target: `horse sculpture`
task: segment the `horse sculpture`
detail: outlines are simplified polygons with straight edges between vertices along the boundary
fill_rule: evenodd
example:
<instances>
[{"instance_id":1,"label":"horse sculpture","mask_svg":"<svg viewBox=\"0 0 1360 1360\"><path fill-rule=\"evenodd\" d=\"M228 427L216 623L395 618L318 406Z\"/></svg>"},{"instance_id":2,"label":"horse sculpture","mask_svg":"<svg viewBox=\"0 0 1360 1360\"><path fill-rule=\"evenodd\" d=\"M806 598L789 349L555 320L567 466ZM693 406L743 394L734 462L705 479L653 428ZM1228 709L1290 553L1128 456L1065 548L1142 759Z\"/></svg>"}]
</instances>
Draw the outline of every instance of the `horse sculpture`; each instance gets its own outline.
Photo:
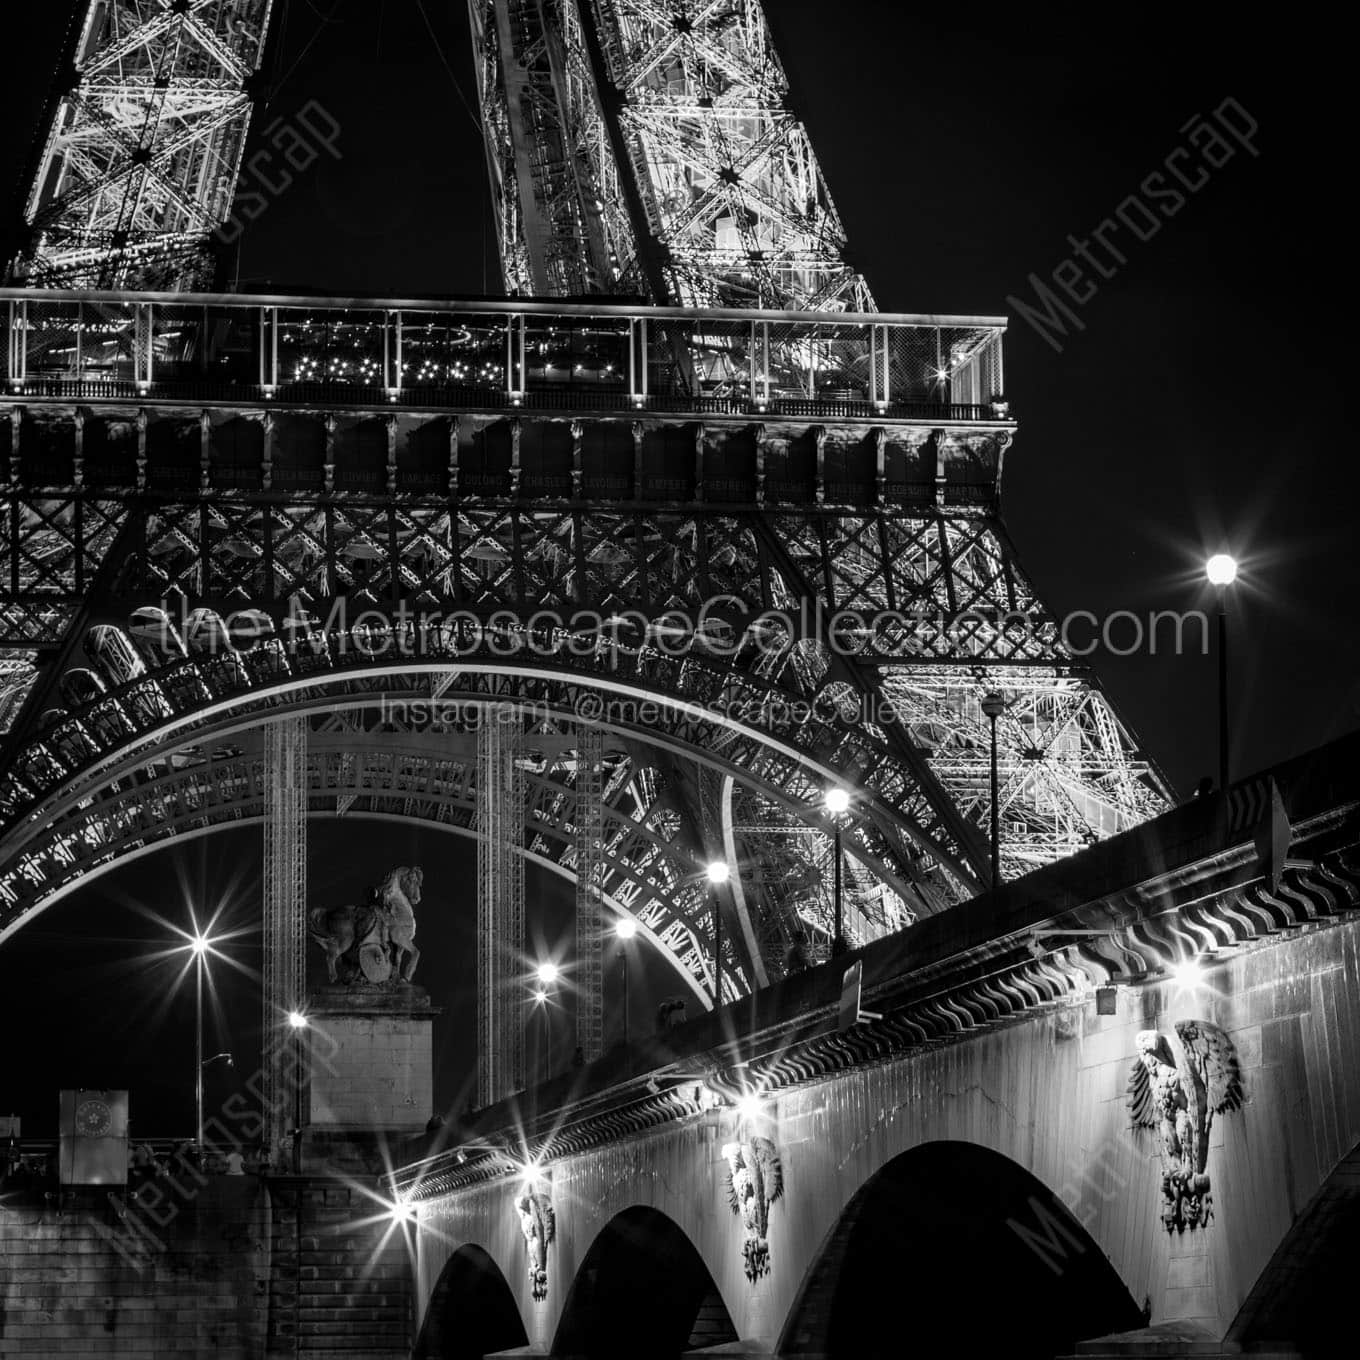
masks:
<instances>
[{"instance_id":1,"label":"horse sculpture","mask_svg":"<svg viewBox=\"0 0 1360 1360\"><path fill-rule=\"evenodd\" d=\"M413 908L421 902L424 870L417 866L391 869L364 905L313 909L308 916L312 936L325 952L329 981L335 982L380 984L395 980L409 983L421 953L414 943L416 924Z\"/></svg>"}]
</instances>

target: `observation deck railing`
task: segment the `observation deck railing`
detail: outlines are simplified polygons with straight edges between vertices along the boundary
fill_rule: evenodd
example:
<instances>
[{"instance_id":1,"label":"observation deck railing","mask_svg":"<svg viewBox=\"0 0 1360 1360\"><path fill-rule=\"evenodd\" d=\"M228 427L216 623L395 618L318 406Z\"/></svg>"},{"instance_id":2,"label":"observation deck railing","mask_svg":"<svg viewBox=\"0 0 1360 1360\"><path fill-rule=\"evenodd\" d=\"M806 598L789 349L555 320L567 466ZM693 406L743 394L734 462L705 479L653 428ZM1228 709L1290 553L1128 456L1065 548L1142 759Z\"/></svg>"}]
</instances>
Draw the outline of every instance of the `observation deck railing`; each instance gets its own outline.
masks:
<instances>
[{"instance_id":1,"label":"observation deck railing","mask_svg":"<svg viewBox=\"0 0 1360 1360\"><path fill-rule=\"evenodd\" d=\"M683 309L608 304L471 300L428 301L0 289L8 329L4 396L80 401L203 401L544 411L637 411L700 416L771 414L791 417L989 422L1007 419L1002 350L1005 318Z\"/></svg>"}]
</instances>

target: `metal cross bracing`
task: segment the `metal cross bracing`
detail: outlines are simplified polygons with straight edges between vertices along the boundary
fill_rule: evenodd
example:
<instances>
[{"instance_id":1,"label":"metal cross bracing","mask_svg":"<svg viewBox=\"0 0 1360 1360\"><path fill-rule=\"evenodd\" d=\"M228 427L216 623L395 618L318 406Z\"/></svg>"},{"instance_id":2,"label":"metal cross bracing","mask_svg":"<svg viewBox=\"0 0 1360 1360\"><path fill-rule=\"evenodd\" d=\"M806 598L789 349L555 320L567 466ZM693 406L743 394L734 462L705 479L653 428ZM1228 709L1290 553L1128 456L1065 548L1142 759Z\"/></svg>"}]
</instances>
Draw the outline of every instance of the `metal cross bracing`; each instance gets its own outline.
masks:
<instances>
[{"instance_id":1,"label":"metal cross bracing","mask_svg":"<svg viewBox=\"0 0 1360 1360\"><path fill-rule=\"evenodd\" d=\"M871 309L868 287L847 261L845 236L805 129L790 107L789 88L759 2L749 0L470 0L484 126L507 290L528 295L567 295L595 291L644 293L657 303L744 305L798 310Z\"/></svg>"},{"instance_id":2,"label":"metal cross bracing","mask_svg":"<svg viewBox=\"0 0 1360 1360\"><path fill-rule=\"evenodd\" d=\"M120 630L109 628L89 639L92 665L68 674L58 698L81 700L76 709L55 709L33 745L18 754L16 783L34 798L45 780L63 797L44 799L44 807L79 817L88 794L107 790L101 818L132 796L142 753L166 750L167 742L144 743L137 737L139 723L151 730L204 713L238 710L245 722L277 684L313 680L314 703L333 702L340 689L392 695L393 677L365 679L372 662L339 654L339 638L322 636L290 649L270 637L220 656L207 656L165 641L172 633L153 613L138 614L134 632L143 647L116 645ZM1053 808L1078 826L1083 805L1070 796L1074 788L1088 798L1105 784L1114 827L1136 819L1136 811L1119 814L1121 788L1151 803L1156 796L1123 739L1112 749L1096 745L1102 731L1092 716L1090 733L1076 732L1088 746L1082 761L1073 760L1073 734L1050 722L1048 731L1009 715L1000 732L1007 753L1003 766L1025 771L1029 786L1015 789L1015 806L1031 808L1036 821L1049 816L1050 837L1043 843L1030 830L1031 854L1052 857L1070 847L1071 838L1052 817ZM666 731L654 726L635 734L638 747L660 741L723 769L745 787L764 789L759 803L770 837L791 819L816 820L820 784L804 766L784 760L762 740L716 723L675 720ZM978 770L985 767L985 746L967 744L978 697L1001 671L983 666L981 676L955 666L888 668L889 677L927 678L947 700L951 689L958 709L951 745L940 741L940 775L945 786L977 799ZM567 687L547 682L519 687L519 698L543 712L556 703L567 717L592 678L631 683L643 693L665 695L658 683L676 668L656 652L623 637L618 644L592 650L585 673ZM656 886L657 865L675 862L669 843L682 826L682 814L663 800L663 776L641 771L628 786L643 793L656 830L620 825L611 845L616 863L631 866L646 891ZM891 873L891 846L873 817L866 815L852 840L851 852L876 868L878 880L899 884L882 915L887 924L952 901L946 881L931 900L920 894L924 883ZM1103 702L1080 676L1064 677L1047 668L1006 667L1013 686L1024 685L1035 698L1064 691L1073 696L1072 710L1100 716ZM320 786L336 789L334 806L363 807L363 780L376 787L384 776L385 761L350 750L343 765ZM776 891L763 880L751 889L759 904L751 909L759 927L769 931L772 916L809 916L808 886L789 874ZM30 822L11 832L9 843L18 858L7 882L20 884L19 899L36 862L69 859L73 851L53 840L45 850L36 845ZM702 910L695 908L660 928L683 965L703 957L707 930ZM681 667L681 679L712 695L706 676L735 694L741 671L706 667L694 656ZM504 686L461 683L445 692L448 700L495 701ZM80 779L80 770L100 761L101 746L112 752L129 750L133 759ZM856 734L817 723L807 739L810 747ZM755 857L751 815L742 814L740 865ZM688 861L670 869L667 890L703 861L697 845ZM136 669L148 643L166 646L170 660ZM110 828L96 844L102 854L119 854L123 832ZM753 671L780 669L780 648L758 656ZM888 788L885 812L900 812L904 782ZM1046 779L1069 791L1065 801L1038 798ZM865 789L874 789L874 775L851 751L847 763L863 772ZM936 725L951 709L932 699L927 706ZM208 616L200 613L194 623L199 634L212 629ZM1035 760L1036 742L1048 742L1052 751ZM778 967L777 950L761 950L768 964ZM1108 829L1095 819L1084 828L1089 834ZM752 708L761 707L769 692L752 695ZM411 698L428 700L429 688L411 691ZM341 734L347 744L356 745L352 734ZM785 669L793 669L785 647Z\"/></svg>"},{"instance_id":3,"label":"metal cross bracing","mask_svg":"<svg viewBox=\"0 0 1360 1360\"><path fill-rule=\"evenodd\" d=\"M37 287L152 288L181 291L212 285L216 265L212 238L230 214L252 111L251 84L263 57L273 0L85 0L74 28L70 80L52 109L24 207L27 240L10 270L15 280Z\"/></svg>"},{"instance_id":4,"label":"metal cross bracing","mask_svg":"<svg viewBox=\"0 0 1360 1360\"><path fill-rule=\"evenodd\" d=\"M525 833L524 785L518 761L522 720L514 705L487 705L477 732L478 807L477 818L477 999L478 1104L483 1107L525 1088L525 1030L528 993L525 983L525 910L523 857L517 852Z\"/></svg>"},{"instance_id":5,"label":"metal cross bracing","mask_svg":"<svg viewBox=\"0 0 1360 1360\"><path fill-rule=\"evenodd\" d=\"M283 1137L304 1123L300 1084L305 1065L297 1059L302 1036L289 1022L289 1015L305 1010L307 760L308 727L306 717L292 716L265 722L263 740L264 827L262 1032L264 1037L262 1106L264 1121L263 1143L267 1149L277 1150Z\"/></svg>"}]
</instances>

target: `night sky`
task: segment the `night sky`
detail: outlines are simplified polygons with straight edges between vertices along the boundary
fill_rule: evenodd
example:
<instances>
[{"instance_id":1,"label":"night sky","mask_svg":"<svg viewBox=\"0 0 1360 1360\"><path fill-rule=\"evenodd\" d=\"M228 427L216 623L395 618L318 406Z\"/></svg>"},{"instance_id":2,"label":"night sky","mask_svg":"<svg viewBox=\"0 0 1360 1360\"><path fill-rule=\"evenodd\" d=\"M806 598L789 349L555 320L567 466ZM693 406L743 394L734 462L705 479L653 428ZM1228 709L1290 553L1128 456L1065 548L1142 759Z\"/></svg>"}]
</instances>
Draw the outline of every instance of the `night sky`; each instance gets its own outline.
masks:
<instances>
[{"instance_id":1,"label":"night sky","mask_svg":"<svg viewBox=\"0 0 1360 1360\"><path fill-rule=\"evenodd\" d=\"M1344 47L1310 25L1263 24L1183 6L927 8L866 0L769 0L777 38L861 269L884 311L1011 315L1006 393L1021 427L1007 458L1004 516L1025 568L1055 613L1180 610L1208 604L1197 581L1205 554L1227 548L1244 563L1233 601L1233 742L1238 773L1266 766L1360 726L1354 598L1359 584L1347 445L1353 255L1340 130L1351 124ZM318 100L341 126L339 161L323 157L245 233L238 262L239 287L421 297L498 291L481 137L464 103L475 89L463 3L411 0L292 0L277 61L278 88L266 120ZM131 1085L134 1119L144 1134L188 1131L192 1033L188 987L171 1007L146 955L164 932L134 906L183 922L186 901L224 903L225 918L247 929L258 913L258 831L236 831L154 855L67 899L0 948L0 1020L6 1040L0 1106L24 1115L26 1132L51 1131L59 1085ZM395 863L422 862L434 908L421 914L422 981L447 1008L437 1040L438 1101L461 1106L471 1058L471 842L377 825L312 826L312 903L339 904ZM1035 303L1030 275L1048 280L1074 250L1188 138L1183 126L1232 98L1259 125L1257 157L1240 148L1145 241L1109 234L1124 259L1107 272L1056 351L1017 315L1008 297ZM1216 763L1213 656L1092 656L1118 709L1182 796ZM10 58L0 90L0 210L7 225L19 210L19 184L72 5L58 0L5 14ZM259 996L249 981L219 969L224 1006L209 1051L253 1048ZM571 932L566 892L531 877L536 932L555 947ZM248 933L231 950L256 969L259 943Z\"/></svg>"}]
</instances>

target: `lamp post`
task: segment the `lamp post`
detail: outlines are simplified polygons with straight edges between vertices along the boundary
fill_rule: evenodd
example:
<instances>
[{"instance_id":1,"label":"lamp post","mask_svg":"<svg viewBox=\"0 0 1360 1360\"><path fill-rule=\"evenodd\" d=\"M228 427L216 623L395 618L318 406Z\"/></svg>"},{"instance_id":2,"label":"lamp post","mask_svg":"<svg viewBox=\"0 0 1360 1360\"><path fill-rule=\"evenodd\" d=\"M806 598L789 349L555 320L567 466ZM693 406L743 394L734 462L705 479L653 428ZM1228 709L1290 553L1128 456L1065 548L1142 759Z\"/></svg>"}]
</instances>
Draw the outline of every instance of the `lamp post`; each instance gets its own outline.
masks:
<instances>
[{"instance_id":1,"label":"lamp post","mask_svg":"<svg viewBox=\"0 0 1360 1360\"><path fill-rule=\"evenodd\" d=\"M832 958L841 955L846 951L843 927L842 855L842 838L841 815L847 811L850 803L850 795L844 788L834 787L827 790L824 800L825 807L833 822L833 885L834 931L831 950Z\"/></svg>"},{"instance_id":2,"label":"lamp post","mask_svg":"<svg viewBox=\"0 0 1360 1360\"><path fill-rule=\"evenodd\" d=\"M623 1046L627 1047L629 1039L629 989L628 944L637 934L637 925L632 919L623 918L617 923L615 932L619 942L619 956L621 964L622 988Z\"/></svg>"},{"instance_id":3,"label":"lamp post","mask_svg":"<svg viewBox=\"0 0 1360 1360\"><path fill-rule=\"evenodd\" d=\"M997 733L997 720L1006 708L1005 698L997 691L989 691L981 701L981 709L990 722L990 781L991 795L990 818L990 849L991 886L994 891L1001 883L999 848L999 795Z\"/></svg>"},{"instance_id":4,"label":"lamp post","mask_svg":"<svg viewBox=\"0 0 1360 1360\"><path fill-rule=\"evenodd\" d=\"M196 1021L195 1078L196 1146L200 1155L202 1151L204 1118L203 1114L204 1072L203 1045L203 985L206 953L211 943L207 938L196 932L189 946L193 955L196 977Z\"/></svg>"},{"instance_id":5,"label":"lamp post","mask_svg":"<svg viewBox=\"0 0 1360 1360\"><path fill-rule=\"evenodd\" d=\"M1227 587L1236 580L1238 565L1234 558L1227 554L1219 553L1209 558L1206 564L1206 577L1217 590L1218 610L1218 635L1217 639L1218 663L1219 786L1222 791L1227 789L1230 775L1228 709L1228 678Z\"/></svg>"},{"instance_id":6,"label":"lamp post","mask_svg":"<svg viewBox=\"0 0 1360 1360\"><path fill-rule=\"evenodd\" d=\"M306 1118L307 1084L303 1074L309 1072L309 1064L305 1061L304 1032L310 1027L310 1020L304 1011L293 1009L286 1017L294 1045L295 1067L300 1076L293 1084L294 1127L297 1131L294 1141L293 1151L295 1172L300 1172L302 1163L301 1134Z\"/></svg>"},{"instance_id":7,"label":"lamp post","mask_svg":"<svg viewBox=\"0 0 1360 1360\"><path fill-rule=\"evenodd\" d=\"M714 933L714 1008L721 1007L722 979L722 933L719 892L718 888L730 880L730 871L725 861L715 860L706 865L706 874L712 890L713 929Z\"/></svg>"},{"instance_id":8,"label":"lamp post","mask_svg":"<svg viewBox=\"0 0 1360 1360\"><path fill-rule=\"evenodd\" d=\"M536 967L536 976L540 986L533 994L535 1002L540 1008L542 1020L541 1045L541 1080L546 1081L550 1071L549 1050L550 1036L548 1018L549 989L558 979L559 971L556 965L550 962L543 962Z\"/></svg>"}]
</instances>

